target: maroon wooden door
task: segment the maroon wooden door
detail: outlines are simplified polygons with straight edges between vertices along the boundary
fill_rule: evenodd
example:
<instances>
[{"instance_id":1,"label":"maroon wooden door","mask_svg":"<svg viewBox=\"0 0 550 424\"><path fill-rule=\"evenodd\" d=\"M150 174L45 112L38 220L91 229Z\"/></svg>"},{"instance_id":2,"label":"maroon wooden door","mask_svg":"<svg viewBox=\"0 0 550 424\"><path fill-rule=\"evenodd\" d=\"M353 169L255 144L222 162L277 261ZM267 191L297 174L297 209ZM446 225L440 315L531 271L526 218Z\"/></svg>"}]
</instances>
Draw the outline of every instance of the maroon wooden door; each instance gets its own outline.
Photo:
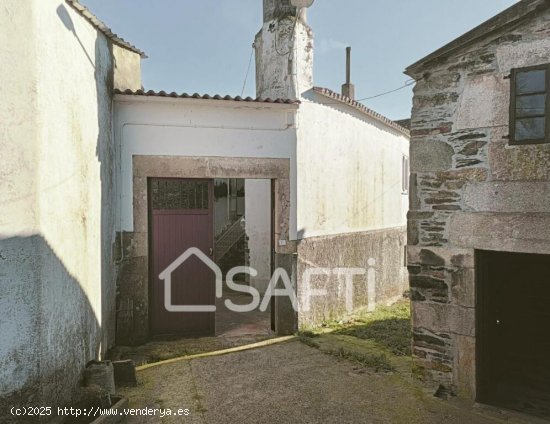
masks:
<instances>
[{"instance_id":1,"label":"maroon wooden door","mask_svg":"<svg viewBox=\"0 0 550 424\"><path fill-rule=\"evenodd\" d=\"M161 273L190 248L196 247L211 258L213 245L213 185L211 180L151 179L149 185L151 248L150 253L151 261L149 314L152 335L166 335L200 336L215 334L215 312L171 312L165 308L165 282L158 277ZM211 269L197 257L192 255L171 273L171 305L215 305L215 275Z\"/></svg>"}]
</instances>

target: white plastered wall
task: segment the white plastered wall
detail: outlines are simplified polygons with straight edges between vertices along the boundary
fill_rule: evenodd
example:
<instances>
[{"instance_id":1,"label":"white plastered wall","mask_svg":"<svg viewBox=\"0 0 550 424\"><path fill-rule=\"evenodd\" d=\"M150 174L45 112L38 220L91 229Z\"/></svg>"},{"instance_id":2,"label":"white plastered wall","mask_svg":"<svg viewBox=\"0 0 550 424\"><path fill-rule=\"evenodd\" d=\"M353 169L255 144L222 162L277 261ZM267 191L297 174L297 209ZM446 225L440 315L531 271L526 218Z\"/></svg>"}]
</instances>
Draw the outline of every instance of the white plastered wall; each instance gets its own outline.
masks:
<instances>
[{"instance_id":1,"label":"white plastered wall","mask_svg":"<svg viewBox=\"0 0 550 424\"><path fill-rule=\"evenodd\" d=\"M120 172L119 210L118 225L122 231L133 231L133 189L132 156L137 155L207 157L272 158L290 159L291 168L291 200L290 239L296 239L296 133L294 126L296 106L286 105L209 100L157 98L119 95L116 99L115 116L115 134L119 150Z\"/></svg>"},{"instance_id":2,"label":"white plastered wall","mask_svg":"<svg viewBox=\"0 0 550 424\"><path fill-rule=\"evenodd\" d=\"M402 192L402 158L409 155L409 140L406 135L351 107L320 95L313 94L314 101L304 100L300 107L298 119L297 167L298 171L298 217L297 221L299 238L365 231L405 226L408 207L408 195Z\"/></svg>"},{"instance_id":3,"label":"white plastered wall","mask_svg":"<svg viewBox=\"0 0 550 424\"><path fill-rule=\"evenodd\" d=\"M54 406L68 402L75 393L84 367L89 360L100 357L114 342L115 266L110 255L114 232L114 210L109 206L113 204L114 148L111 123L113 67L111 42L63 0L5 0L0 15L0 91L3 100L0 106L0 140L3 150L0 160L0 202L2 206L0 221L0 334L0 397L20 391L22 396L33 396L37 403Z\"/></svg>"},{"instance_id":4,"label":"white plastered wall","mask_svg":"<svg viewBox=\"0 0 550 424\"><path fill-rule=\"evenodd\" d=\"M246 233L248 238L249 260L249 266L257 271L258 275L250 277L250 285L256 288L261 294L265 293L271 277L271 181L258 179L245 179L245 203Z\"/></svg>"},{"instance_id":5,"label":"white plastered wall","mask_svg":"<svg viewBox=\"0 0 550 424\"><path fill-rule=\"evenodd\" d=\"M29 296L33 298L39 296L39 287L34 284L39 272L39 261L35 259L33 236L38 233L39 215L37 196L38 184L38 130L35 119L37 112L37 43L36 11L32 2L21 2L17 0L5 0L2 5L3 10L0 14L0 38L2 42L0 48L0 93L3 99L0 103L0 143L2 150L0 157L0 200L1 204L0 223L0 332L2 340L0 344L0 397L21 388L39 372L36 350L27 348L32 344L37 308L36 302L25 302L25 297ZM24 363L14 360L13 355L18 355ZM24 32L26 37L14 37L19 32Z\"/></svg>"}]
</instances>

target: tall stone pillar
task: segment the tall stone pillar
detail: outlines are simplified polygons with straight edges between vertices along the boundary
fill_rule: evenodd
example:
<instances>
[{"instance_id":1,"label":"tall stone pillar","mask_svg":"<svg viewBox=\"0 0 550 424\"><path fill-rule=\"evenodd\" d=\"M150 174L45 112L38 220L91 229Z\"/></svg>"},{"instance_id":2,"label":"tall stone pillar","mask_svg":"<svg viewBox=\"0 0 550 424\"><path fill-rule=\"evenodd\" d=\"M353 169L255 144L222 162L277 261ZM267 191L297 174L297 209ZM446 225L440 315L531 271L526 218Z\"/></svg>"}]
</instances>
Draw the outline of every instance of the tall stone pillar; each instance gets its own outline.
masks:
<instances>
[{"instance_id":1,"label":"tall stone pillar","mask_svg":"<svg viewBox=\"0 0 550 424\"><path fill-rule=\"evenodd\" d=\"M256 37L255 41L256 63L256 91L258 97L271 98L299 99L303 93L313 88L313 30L307 25L305 9L299 11L291 5L290 0L263 0L263 27Z\"/></svg>"}]
</instances>

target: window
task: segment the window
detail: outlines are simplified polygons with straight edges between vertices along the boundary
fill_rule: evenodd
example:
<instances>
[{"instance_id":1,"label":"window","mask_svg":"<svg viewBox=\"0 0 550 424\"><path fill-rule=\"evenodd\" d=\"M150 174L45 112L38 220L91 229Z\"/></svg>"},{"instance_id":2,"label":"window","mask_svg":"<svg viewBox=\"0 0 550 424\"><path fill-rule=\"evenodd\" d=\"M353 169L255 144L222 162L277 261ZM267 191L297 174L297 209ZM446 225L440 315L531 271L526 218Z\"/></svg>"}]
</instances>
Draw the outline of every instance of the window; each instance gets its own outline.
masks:
<instances>
[{"instance_id":1,"label":"window","mask_svg":"<svg viewBox=\"0 0 550 424\"><path fill-rule=\"evenodd\" d=\"M407 156L403 156L402 159L402 193L404 194L408 194L409 190L409 173L410 175L409 166L409 159Z\"/></svg>"},{"instance_id":2,"label":"window","mask_svg":"<svg viewBox=\"0 0 550 424\"><path fill-rule=\"evenodd\" d=\"M549 90L550 84L550 65L539 66L512 70L511 79L510 131L510 143L515 145L528 144L546 143L550 142L550 129L549 118L550 102Z\"/></svg>"},{"instance_id":3,"label":"window","mask_svg":"<svg viewBox=\"0 0 550 424\"><path fill-rule=\"evenodd\" d=\"M209 206L209 194L208 192L209 186L207 181L196 181L173 179L153 179L151 183L152 209L161 210L182 210L197 209L208 210Z\"/></svg>"}]
</instances>

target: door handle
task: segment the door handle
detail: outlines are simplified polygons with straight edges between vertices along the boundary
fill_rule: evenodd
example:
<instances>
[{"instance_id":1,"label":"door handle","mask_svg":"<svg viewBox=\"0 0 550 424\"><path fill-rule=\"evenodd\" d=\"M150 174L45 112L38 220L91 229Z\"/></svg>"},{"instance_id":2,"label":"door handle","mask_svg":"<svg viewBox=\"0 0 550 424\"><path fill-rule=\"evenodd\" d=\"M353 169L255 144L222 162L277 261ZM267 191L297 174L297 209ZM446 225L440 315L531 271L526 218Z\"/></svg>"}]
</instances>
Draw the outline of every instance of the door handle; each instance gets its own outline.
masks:
<instances>
[{"instance_id":1,"label":"door handle","mask_svg":"<svg viewBox=\"0 0 550 424\"><path fill-rule=\"evenodd\" d=\"M209 254L212 258L213 254L213 249L211 246L209 249Z\"/></svg>"}]
</instances>

